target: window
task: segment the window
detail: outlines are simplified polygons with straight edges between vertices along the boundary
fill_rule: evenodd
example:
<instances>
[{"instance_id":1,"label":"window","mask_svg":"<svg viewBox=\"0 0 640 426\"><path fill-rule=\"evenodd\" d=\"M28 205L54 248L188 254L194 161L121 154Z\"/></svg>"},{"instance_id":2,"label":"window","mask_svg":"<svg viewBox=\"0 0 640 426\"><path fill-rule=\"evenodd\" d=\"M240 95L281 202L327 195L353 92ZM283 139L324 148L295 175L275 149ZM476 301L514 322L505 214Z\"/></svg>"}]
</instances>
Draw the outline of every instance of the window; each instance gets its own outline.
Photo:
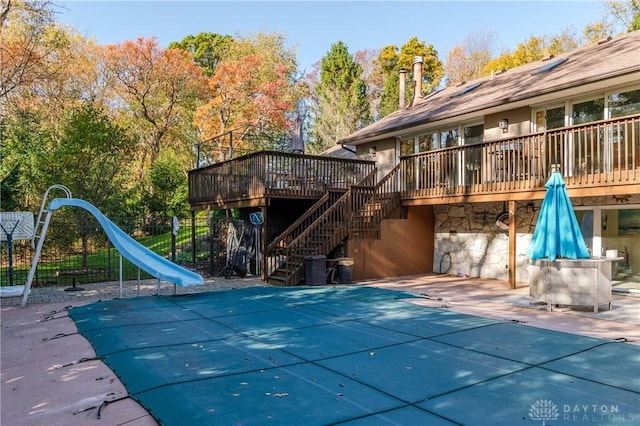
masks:
<instances>
[{"instance_id":1,"label":"window","mask_svg":"<svg viewBox=\"0 0 640 426\"><path fill-rule=\"evenodd\" d=\"M535 117L533 122L532 131L537 132L543 132L546 130L550 130L565 127L565 107L562 106L534 110Z\"/></svg>"},{"instance_id":2,"label":"window","mask_svg":"<svg viewBox=\"0 0 640 426\"><path fill-rule=\"evenodd\" d=\"M429 150L437 148L437 133L427 134L418 136L418 148L419 152L429 151Z\"/></svg>"},{"instance_id":3,"label":"window","mask_svg":"<svg viewBox=\"0 0 640 426\"><path fill-rule=\"evenodd\" d=\"M483 141L484 129L483 124L472 126L464 127L463 131L464 137L464 144L467 145L476 143L480 143Z\"/></svg>"},{"instance_id":4,"label":"window","mask_svg":"<svg viewBox=\"0 0 640 426\"><path fill-rule=\"evenodd\" d=\"M483 142L484 128L483 124L478 125L463 127L464 143L466 145L477 145L467 149L464 153L464 181L467 186L481 183L482 165L482 146L477 144Z\"/></svg>"},{"instance_id":5,"label":"window","mask_svg":"<svg viewBox=\"0 0 640 426\"><path fill-rule=\"evenodd\" d=\"M539 109L534 110L533 132L542 132L551 131L555 129L566 127L566 109L563 104L558 106L549 106ZM534 146L532 168L537 168L539 163L537 162L541 154L538 150L545 149L548 154L547 160L552 164L563 164L564 153L565 149L566 138L564 133L552 133L547 135L543 143L546 148ZM536 170L540 173L545 173L541 170Z\"/></svg>"},{"instance_id":6,"label":"window","mask_svg":"<svg viewBox=\"0 0 640 426\"><path fill-rule=\"evenodd\" d=\"M400 156L404 156L414 154L415 150L414 152L415 141L414 137L409 137L411 138L407 138L400 141Z\"/></svg>"},{"instance_id":7,"label":"window","mask_svg":"<svg viewBox=\"0 0 640 426\"><path fill-rule=\"evenodd\" d=\"M565 126L565 106L549 109L546 112L546 119L545 117L546 125L546 129L553 129L560 128Z\"/></svg>"},{"instance_id":8,"label":"window","mask_svg":"<svg viewBox=\"0 0 640 426\"><path fill-rule=\"evenodd\" d=\"M604 119L604 97L592 100L574 104L573 107L572 114L573 124L576 125L587 123Z\"/></svg>"},{"instance_id":9,"label":"window","mask_svg":"<svg viewBox=\"0 0 640 426\"><path fill-rule=\"evenodd\" d=\"M440 132L440 139L439 148L443 148L447 147L458 146L459 144L459 140L460 134L457 128L444 131Z\"/></svg>"},{"instance_id":10,"label":"window","mask_svg":"<svg viewBox=\"0 0 640 426\"><path fill-rule=\"evenodd\" d=\"M570 162L566 168L573 175L578 175L591 174L606 170L608 168L607 164L610 153L604 135L604 130L601 128L591 128L591 126L573 130L571 144L567 149L573 154L568 158ZM572 120L574 125L584 124L604 119L604 97L573 104L572 113Z\"/></svg>"},{"instance_id":11,"label":"window","mask_svg":"<svg viewBox=\"0 0 640 426\"><path fill-rule=\"evenodd\" d=\"M609 118L615 118L640 113L640 90L626 92L617 94L608 95Z\"/></svg>"},{"instance_id":12,"label":"window","mask_svg":"<svg viewBox=\"0 0 640 426\"><path fill-rule=\"evenodd\" d=\"M635 124L631 123L621 124L612 124L609 128L607 135L610 142L605 152L608 156L606 164L609 169L623 169L633 164L634 158L633 135L640 135L640 126L636 121ZM640 113L640 90L631 91L609 95L607 99L608 105L608 115L611 119Z\"/></svg>"}]
</instances>

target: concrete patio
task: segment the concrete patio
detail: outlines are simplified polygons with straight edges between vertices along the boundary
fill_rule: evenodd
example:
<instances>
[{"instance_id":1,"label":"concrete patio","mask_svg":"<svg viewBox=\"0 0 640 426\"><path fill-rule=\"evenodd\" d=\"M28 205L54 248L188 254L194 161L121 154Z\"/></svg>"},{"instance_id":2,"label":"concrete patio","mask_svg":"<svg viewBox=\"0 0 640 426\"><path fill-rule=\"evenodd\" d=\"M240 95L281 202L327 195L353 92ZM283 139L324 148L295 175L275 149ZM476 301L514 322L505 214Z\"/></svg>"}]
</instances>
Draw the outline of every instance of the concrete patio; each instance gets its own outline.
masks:
<instances>
[{"instance_id":1,"label":"concrete patio","mask_svg":"<svg viewBox=\"0 0 640 426\"><path fill-rule=\"evenodd\" d=\"M95 352L87 340L77 333L75 325L67 315L67 308L99 301L111 300L119 296L118 282L83 285L85 291L70 292L61 287L35 287L25 308L20 308L18 299L3 299L1 314L1 412L0 423L4 425L65 425L69 424L146 425L157 424L148 412L127 396L127 391L114 373L95 357ZM505 282L461 277L429 275L367 281L354 284L412 292L423 297L410 300L415 303L456 312L603 339L621 341L631 345L640 345L640 298L615 295L612 310L595 313L588 310L562 308L548 313L545 306L533 306L528 303L528 289L525 285L511 291ZM225 280L221 278L209 281L203 287L176 288L178 294L260 286L264 286L263 282L254 278ZM156 281L146 281L141 283L139 292L136 284L125 283L123 294L124 298L156 294ZM163 284L159 293L169 295L175 293L172 285ZM630 378L637 377L640 371L630 371Z\"/></svg>"}]
</instances>

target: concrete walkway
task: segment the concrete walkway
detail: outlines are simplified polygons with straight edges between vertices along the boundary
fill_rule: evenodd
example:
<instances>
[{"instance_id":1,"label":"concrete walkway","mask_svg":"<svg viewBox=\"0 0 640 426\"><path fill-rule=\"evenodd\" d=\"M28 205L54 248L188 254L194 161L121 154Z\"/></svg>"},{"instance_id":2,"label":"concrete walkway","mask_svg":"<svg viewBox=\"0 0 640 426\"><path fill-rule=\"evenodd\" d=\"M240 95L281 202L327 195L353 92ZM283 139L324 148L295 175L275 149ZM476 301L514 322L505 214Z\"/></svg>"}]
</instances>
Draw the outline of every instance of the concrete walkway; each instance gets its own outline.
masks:
<instances>
[{"instance_id":1,"label":"concrete walkway","mask_svg":"<svg viewBox=\"0 0 640 426\"><path fill-rule=\"evenodd\" d=\"M113 425L152 425L156 422L144 409L128 397L126 389L115 374L98 359L88 341L78 334L75 325L67 315L67 307L84 305L100 300L110 300L120 296L120 286L117 282L83 285L84 291L67 291L60 287L34 287L25 308L20 307L20 298L2 299L0 338L1 354L1 408L0 425L79 425L90 424ZM407 291L424 296L414 302L457 312L521 323L525 325L607 339L621 340L634 345L640 345L640 298L634 297L614 296L612 309L595 314L589 311L564 308L547 313L546 306L533 306L528 303L528 288L523 286L511 291L505 282L471 278L429 275L365 281L356 284ZM266 285L256 278L232 279L217 278L209 281L203 286L175 289L178 294ZM139 293L137 283L124 283L122 298L156 294L156 280L141 282ZM173 285L161 283L160 294L175 294Z\"/></svg>"},{"instance_id":2,"label":"concrete walkway","mask_svg":"<svg viewBox=\"0 0 640 426\"><path fill-rule=\"evenodd\" d=\"M640 345L640 298L631 294L614 294L611 311L602 305L599 313L594 313L592 308L581 308L555 307L552 312L548 312L546 305L530 305L529 300L529 287L525 284L521 284L515 289L510 289L505 281L438 275L421 275L380 280L364 281L360 283L390 289L403 290L422 295L426 298L415 302L434 307L441 307L457 312L489 318L518 322L547 329L606 339L621 339L631 344Z\"/></svg>"},{"instance_id":3,"label":"concrete walkway","mask_svg":"<svg viewBox=\"0 0 640 426\"><path fill-rule=\"evenodd\" d=\"M37 286L33 288L26 304L59 303L82 304L91 303L101 300L111 300L120 297L120 286L118 281L95 283L78 285L77 288L84 290L70 291L74 288L57 285ZM231 279L219 278L205 280L204 286L178 287L170 283L162 282L158 283L156 279L141 280L140 285L135 281L128 281L122 283L122 298L157 295L159 287L159 294L163 295L182 294L256 286L266 285L263 281L254 277L239 278L235 276ZM21 305L22 297L1 298L2 305Z\"/></svg>"}]
</instances>

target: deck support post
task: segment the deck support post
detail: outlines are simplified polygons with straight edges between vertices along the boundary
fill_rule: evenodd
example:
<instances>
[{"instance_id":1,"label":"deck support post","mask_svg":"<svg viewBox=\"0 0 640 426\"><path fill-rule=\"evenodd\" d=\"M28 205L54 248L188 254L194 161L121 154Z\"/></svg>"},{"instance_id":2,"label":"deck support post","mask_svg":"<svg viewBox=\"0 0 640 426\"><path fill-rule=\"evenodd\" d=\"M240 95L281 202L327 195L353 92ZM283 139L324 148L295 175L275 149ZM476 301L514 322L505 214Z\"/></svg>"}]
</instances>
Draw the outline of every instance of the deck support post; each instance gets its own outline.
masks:
<instances>
[{"instance_id":1,"label":"deck support post","mask_svg":"<svg viewBox=\"0 0 640 426\"><path fill-rule=\"evenodd\" d=\"M509 203L509 238L508 261L508 278L510 289L516 289L516 272L517 268L516 261L516 239L517 223L516 218L517 202L512 200Z\"/></svg>"}]
</instances>

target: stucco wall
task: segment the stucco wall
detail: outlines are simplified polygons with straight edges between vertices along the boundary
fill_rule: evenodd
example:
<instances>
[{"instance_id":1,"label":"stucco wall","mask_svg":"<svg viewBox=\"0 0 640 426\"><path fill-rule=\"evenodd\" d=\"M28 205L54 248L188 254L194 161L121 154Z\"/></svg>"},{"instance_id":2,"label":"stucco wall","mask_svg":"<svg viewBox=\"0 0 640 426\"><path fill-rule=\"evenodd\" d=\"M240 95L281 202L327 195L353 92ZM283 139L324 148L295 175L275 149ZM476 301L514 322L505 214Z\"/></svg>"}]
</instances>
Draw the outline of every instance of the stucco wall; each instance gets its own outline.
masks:
<instances>
[{"instance_id":1,"label":"stucco wall","mask_svg":"<svg viewBox=\"0 0 640 426\"><path fill-rule=\"evenodd\" d=\"M531 133L531 110L527 107L521 108L500 113L487 115L484 118L484 140L492 140L510 137L522 136ZM509 124L507 132L503 132L503 130L498 127L498 122L503 119L507 119Z\"/></svg>"},{"instance_id":2,"label":"stucco wall","mask_svg":"<svg viewBox=\"0 0 640 426\"><path fill-rule=\"evenodd\" d=\"M406 219L387 219L382 222L380 239L349 240L347 246L347 255L354 258L353 276L354 280L389 277L429 273L433 268L433 208L429 206L417 206L407 208Z\"/></svg>"},{"instance_id":3,"label":"stucco wall","mask_svg":"<svg viewBox=\"0 0 640 426\"><path fill-rule=\"evenodd\" d=\"M378 181L388 174L395 166L398 160L396 154L396 138L389 138L386 139L367 144L359 145L356 148L357 155L361 158L376 161L377 173L377 179ZM375 148L375 156L368 154L370 148Z\"/></svg>"}]
</instances>

